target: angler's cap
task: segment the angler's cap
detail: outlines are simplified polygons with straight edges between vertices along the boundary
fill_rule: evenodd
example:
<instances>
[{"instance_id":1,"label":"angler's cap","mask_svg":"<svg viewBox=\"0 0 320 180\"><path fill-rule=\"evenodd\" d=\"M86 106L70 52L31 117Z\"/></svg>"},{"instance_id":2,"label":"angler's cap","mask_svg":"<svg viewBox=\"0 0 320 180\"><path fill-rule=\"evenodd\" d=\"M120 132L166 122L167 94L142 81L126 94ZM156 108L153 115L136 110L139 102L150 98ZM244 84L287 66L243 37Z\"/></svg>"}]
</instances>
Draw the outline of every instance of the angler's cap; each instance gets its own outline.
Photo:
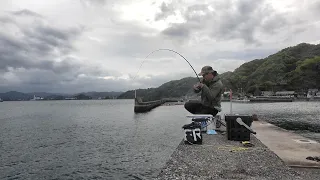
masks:
<instances>
[{"instance_id":1,"label":"angler's cap","mask_svg":"<svg viewBox=\"0 0 320 180\"><path fill-rule=\"evenodd\" d=\"M204 66L201 70L201 72L197 75L203 76L205 74L214 72L213 68L210 66Z\"/></svg>"}]
</instances>

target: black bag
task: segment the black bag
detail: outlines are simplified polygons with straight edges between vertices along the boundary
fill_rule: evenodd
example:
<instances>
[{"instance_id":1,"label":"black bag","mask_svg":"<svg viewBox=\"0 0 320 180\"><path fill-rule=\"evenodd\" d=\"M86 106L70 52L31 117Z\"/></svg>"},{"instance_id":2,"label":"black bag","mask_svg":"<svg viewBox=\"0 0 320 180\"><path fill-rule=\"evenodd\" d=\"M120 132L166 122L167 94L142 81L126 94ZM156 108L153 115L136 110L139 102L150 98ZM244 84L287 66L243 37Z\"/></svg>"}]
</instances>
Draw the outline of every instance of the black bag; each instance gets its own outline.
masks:
<instances>
[{"instance_id":1,"label":"black bag","mask_svg":"<svg viewBox=\"0 0 320 180\"><path fill-rule=\"evenodd\" d=\"M202 138L201 125L199 123L193 122L192 123L184 125L182 128L183 128L185 132L184 143L187 144L202 144Z\"/></svg>"}]
</instances>

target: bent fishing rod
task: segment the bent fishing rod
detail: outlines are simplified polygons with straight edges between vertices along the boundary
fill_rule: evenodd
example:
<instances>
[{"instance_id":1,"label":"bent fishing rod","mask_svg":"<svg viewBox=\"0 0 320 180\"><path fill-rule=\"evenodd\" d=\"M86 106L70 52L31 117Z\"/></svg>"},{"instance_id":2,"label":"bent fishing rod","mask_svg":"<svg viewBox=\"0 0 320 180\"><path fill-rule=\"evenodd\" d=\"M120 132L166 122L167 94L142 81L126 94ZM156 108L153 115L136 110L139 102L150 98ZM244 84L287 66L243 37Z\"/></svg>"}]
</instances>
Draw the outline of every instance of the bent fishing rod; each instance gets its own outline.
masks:
<instances>
[{"instance_id":1,"label":"bent fishing rod","mask_svg":"<svg viewBox=\"0 0 320 180\"><path fill-rule=\"evenodd\" d=\"M133 78L135 79L143 64L150 55L158 51L162 51L162 50L166 51L170 51L175 53L177 54L185 60L193 70L197 77L200 83L201 81L198 75L191 64L190 63L186 58L179 53L171 49L158 49L156 50L155 50L148 54L145 58L141 64L137 73L135 77Z\"/></svg>"}]
</instances>

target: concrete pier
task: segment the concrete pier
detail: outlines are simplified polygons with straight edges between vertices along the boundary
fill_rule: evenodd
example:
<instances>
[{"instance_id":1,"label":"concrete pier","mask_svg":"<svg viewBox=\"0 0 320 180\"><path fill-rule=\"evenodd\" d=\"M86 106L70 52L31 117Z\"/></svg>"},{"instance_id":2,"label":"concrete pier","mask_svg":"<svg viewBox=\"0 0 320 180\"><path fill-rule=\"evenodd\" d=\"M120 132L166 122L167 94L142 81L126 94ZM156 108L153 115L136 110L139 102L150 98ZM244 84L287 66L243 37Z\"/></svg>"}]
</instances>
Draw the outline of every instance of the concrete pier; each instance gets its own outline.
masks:
<instances>
[{"instance_id":1,"label":"concrete pier","mask_svg":"<svg viewBox=\"0 0 320 180\"><path fill-rule=\"evenodd\" d=\"M164 100L159 100L146 102L142 102L141 98L135 98L134 112L136 113L140 113L147 112L161 105L167 101Z\"/></svg>"},{"instance_id":2,"label":"concrete pier","mask_svg":"<svg viewBox=\"0 0 320 180\"><path fill-rule=\"evenodd\" d=\"M315 157L313 156L320 157L320 143L316 141L306 138L294 133L288 131L266 122L262 121L255 121L252 125L253 129L257 132L256 137L272 151L284 161L288 166L295 167L305 167L320 168L320 162L310 160L306 159L308 156Z\"/></svg>"},{"instance_id":3,"label":"concrete pier","mask_svg":"<svg viewBox=\"0 0 320 180\"><path fill-rule=\"evenodd\" d=\"M162 105L167 102L178 102L178 100L167 98L166 98L159 100L144 102L140 99L142 98L135 98L134 111L136 113L142 113L150 111L155 108L161 105Z\"/></svg>"},{"instance_id":4,"label":"concrete pier","mask_svg":"<svg viewBox=\"0 0 320 180\"><path fill-rule=\"evenodd\" d=\"M271 135L266 133L263 128L271 125L260 125L264 127L259 127L258 123L254 122L253 129L257 132L257 136L251 135L250 143L254 144L254 147L244 147L239 141L228 141L225 132L214 135L203 134L203 145L184 145L183 139L172 155L170 159L162 169L156 179L162 180L171 179L195 179L199 180L216 179L235 179L256 180L283 179L287 180L292 179L299 179L310 180L319 179L320 169L307 169L301 168L297 169L287 165L288 161L282 160L283 155L277 155L274 147L281 150L280 145L269 146L273 141L269 139L269 143L261 137L268 136L272 139L277 139L281 141L282 133ZM257 138L261 138L266 144L264 144ZM286 148L291 148L291 146L282 146ZM294 139L301 139L300 138L291 138ZM283 141L287 141L287 139L283 139ZM291 152L295 152L293 148ZM315 153L309 155L317 155Z\"/></svg>"}]
</instances>

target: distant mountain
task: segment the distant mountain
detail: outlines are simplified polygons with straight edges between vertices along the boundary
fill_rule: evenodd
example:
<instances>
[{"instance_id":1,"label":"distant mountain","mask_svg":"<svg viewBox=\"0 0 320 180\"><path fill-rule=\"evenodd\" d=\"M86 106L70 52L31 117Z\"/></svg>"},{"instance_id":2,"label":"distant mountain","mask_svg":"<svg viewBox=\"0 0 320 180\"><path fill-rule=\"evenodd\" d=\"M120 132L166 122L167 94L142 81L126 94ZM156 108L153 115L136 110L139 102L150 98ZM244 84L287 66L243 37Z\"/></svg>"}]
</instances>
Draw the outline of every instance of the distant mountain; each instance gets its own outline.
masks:
<instances>
[{"instance_id":1,"label":"distant mountain","mask_svg":"<svg viewBox=\"0 0 320 180\"><path fill-rule=\"evenodd\" d=\"M29 93L25 93L33 96L34 96L34 95L38 97L43 97L43 98L51 96L70 96L70 94L60 93L54 93L40 92L33 92Z\"/></svg>"},{"instance_id":2,"label":"distant mountain","mask_svg":"<svg viewBox=\"0 0 320 180\"><path fill-rule=\"evenodd\" d=\"M115 91L109 92L96 92L92 91L94 92L90 92L78 93L80 94L84 94L84 95L92 97L92 99L105 98L116 98L121 94L124 92L113 92Z\"/></svg>"},{"instance_id":3,"label":"distant mountain","mask_svg":"<svg viewBox=\"0 0 320 180\"><path fill-rule=\"evenodd\" d=\"M232 89L234 93L241 92L252 94L257 91L262 91L266 90L271 91L290 90L306 92L308 88L316 88L320 89L320 44L317 45L302 43L295 46L286 48L278 52L263 59L256 59L243 64L232 72L227 72L220 74L221 79L224 85L227 90ZM168 82L156 88L142 89L137 89L137 96L142 98L144 101L155 100L168 97L182 97L186 95L190 96L195 95L192 91L192 85L197 82L197 78L190 77ZM130 90L118 96L121 99L130 98L134 98L134 90Z\"/></svg>"},{"instance_id":4,"label":"distant mountain","mask_svg":"<svg viewBox=\"0 0 320 180\"><path fill-rule=\"evenodd\" d=\"M109 99L116 98L121 94L124 92L88 92L72 94L54 93L39 92L25 93L14 91L4 93L0 93L0 98L4 100L5 101L16 101L21 100L23 101L32 99L34 96L43 98L46 100L62 100L66 98L78 97L80 99L99 99L97 98L105 99Z\"/></svg>"},{"instance_id":5,"label":"distant mountain","mask_svg":"<svg viewBox=\"0 0 320 180\"><path fill-rule=\"evenodd\" d=\"M28 94L15 91L10 91L5 93L0 93L0 98L4 101L8 101L23 100L28 100L34 97Z\"/></svg>"},{"instance_id":6,"label":"distant mountain","mask_svg":"<svg viewBox=\"0 0 320 180\"><path fill-rule=\"evenodd\" d=\"M177 97L181 97L189 93L192 93L192 86L198 81L197 78L189 77L188 77L178 80L173 80L163 84L157 88L139 89L137 89L137 96L142 98L143 101L148 101L157 100L163 98ZM130 90L118 96L118 99L133 99L134 97L134 90Z\"/></svg>"}]
</instances>

